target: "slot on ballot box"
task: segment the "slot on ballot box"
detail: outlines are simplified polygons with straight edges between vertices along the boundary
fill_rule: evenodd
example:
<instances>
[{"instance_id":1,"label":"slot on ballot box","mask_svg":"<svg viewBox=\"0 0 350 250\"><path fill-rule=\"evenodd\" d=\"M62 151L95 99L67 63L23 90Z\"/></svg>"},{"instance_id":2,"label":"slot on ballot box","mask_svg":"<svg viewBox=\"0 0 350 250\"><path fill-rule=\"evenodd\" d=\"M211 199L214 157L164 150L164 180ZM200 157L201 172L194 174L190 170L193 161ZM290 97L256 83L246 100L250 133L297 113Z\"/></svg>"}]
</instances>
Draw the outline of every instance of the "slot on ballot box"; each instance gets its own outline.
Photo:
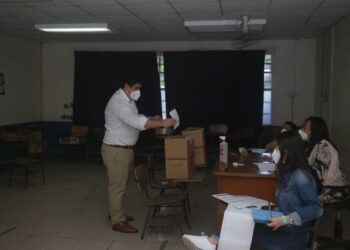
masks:
<instances>
[{"instance_id":1,"label":"slot on ballot box","mask_svg":"<svg viewBox=\"0 0 350 250\"><path fill-rule=\"evenodd\" d=\"M172 136L165 139L165 148L166 178L171 179L186 179L191 178L194 174L194 166L193 162L194 156L194 150L193 137L189 136Z\"/></svg>"}]
</instances>

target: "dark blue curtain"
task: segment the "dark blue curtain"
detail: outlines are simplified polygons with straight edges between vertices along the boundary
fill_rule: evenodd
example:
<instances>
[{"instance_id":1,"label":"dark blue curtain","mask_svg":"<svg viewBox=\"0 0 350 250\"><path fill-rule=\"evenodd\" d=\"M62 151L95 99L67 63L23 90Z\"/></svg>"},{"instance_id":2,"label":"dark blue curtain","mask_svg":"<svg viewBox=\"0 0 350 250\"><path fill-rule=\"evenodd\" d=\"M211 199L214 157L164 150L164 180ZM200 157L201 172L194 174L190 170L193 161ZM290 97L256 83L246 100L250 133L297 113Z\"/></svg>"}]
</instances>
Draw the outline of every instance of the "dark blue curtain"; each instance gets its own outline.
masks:
<instances>
[{"instance_id":1,"label":"dark blue curtain","mask_svg":"<svg viewBox=\"0 0 350 250\"><path fill-rule=\"evenodd\" d=\"M166 87L167 109L176 108L179 113L182 127L193 126L207 126L214 123L226 123L230 128L247 127L261 128L262 124L263 98L264 60L265 51L189 51L187 52L164 52L165 77Z\"/></svg>"},{"instance_id":2,"label":"dark blue curtain","mask_svg":"<svg viewBox=\"0 0 350 250\"><path fill-rule=\"evenodd\" d=\"M73 123L78 124L87 125L91 127L103 127L104 123L104 110L109 99L116 90L118 90L126 75L131 72L136 73L142 78L141 98L136 102L140 113L147 115L161 114L161 106L159 80L159 76L157 68L156 52L97 52L75 51L75 70L74 93L74 106Z\"/></svg>"}]
</instances>

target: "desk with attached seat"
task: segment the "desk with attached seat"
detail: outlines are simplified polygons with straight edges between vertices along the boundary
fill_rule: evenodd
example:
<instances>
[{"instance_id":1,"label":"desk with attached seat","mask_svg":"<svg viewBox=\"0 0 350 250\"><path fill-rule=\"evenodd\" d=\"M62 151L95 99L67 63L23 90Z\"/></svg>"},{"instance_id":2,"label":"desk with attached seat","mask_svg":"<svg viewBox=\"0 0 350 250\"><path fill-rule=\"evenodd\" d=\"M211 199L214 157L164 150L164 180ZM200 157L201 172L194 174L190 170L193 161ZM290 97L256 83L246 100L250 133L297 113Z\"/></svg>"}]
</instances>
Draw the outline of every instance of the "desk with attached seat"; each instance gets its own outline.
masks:
<instances>
[{"instance_id":1,"label":"desk with attached seat","mask_svg":"<svg viewBox=\"0 0 350 250\"><path fill-rule=\"evenodd\" d=\"M220 165L218 161L214 167L213 174L216 178L216 193L226 193L234 195L248 195L274 202L275 200L276 178L275 173L265 173L259 170L253 162L262 162L262 154L254 153L250 153L246 156L241 156L238 154L230 154L229 160L227 167ZM223 217L222 203L218 201L217 203L216 216L216 226L220 230ZM233 162L243 163L245 166L233 167Z\"/></svg>"}]
</instances>

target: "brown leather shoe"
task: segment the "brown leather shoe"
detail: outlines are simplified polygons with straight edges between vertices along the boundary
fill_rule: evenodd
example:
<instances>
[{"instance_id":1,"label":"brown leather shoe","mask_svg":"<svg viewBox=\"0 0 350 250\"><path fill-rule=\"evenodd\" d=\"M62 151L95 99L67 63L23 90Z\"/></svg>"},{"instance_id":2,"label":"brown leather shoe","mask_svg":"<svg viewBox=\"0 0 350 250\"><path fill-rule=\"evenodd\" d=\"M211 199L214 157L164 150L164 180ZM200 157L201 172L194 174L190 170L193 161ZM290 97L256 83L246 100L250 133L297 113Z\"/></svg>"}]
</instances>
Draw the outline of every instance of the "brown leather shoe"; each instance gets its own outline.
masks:
<instances>
[{"instance_id":1,"label":"brown leather shoe","mask_svg":"<svg viewBox=\"0 0 350 250\"><path fill-rule=\"evenodd\" d=\"M128 215L124 216L126 217L126 222L131 222L135 220L134 217ZM108 217L110 221L111 219L111 215L109 213Z\"/></svg>"},{"instance_id":2,"label":"brown leather shoe","mask_svg":"<svg viewBox=\"0 0 350 250\"><path fill-rule=\"evenodd\" d=\"M125 233L137 233L138 231L138 229L133 227L126 222L120 222L120 223L113 225L113 230L115 231L119 231Z\"/></svg>"}]
</instances>

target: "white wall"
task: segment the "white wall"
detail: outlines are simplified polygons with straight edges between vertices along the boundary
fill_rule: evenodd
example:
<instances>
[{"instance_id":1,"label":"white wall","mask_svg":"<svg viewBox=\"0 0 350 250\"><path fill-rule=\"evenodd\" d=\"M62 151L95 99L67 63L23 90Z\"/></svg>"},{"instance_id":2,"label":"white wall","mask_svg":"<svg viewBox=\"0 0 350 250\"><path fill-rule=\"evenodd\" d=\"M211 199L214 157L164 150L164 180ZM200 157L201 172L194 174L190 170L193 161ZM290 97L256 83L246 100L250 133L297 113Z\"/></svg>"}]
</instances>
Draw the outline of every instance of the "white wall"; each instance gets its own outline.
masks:
<instances>
[{"instance_id":1,"label":"white wall","mask_svg":"<svg viewBox=\"0 0 350 250\"><path fill-rule=\"evenodd\" d=\"M63 104L71 102L73 98L74 72L74 50L81 50L104 51L173 51L196 50L228 50L232 49L232 43L229 41L207 41L205 42L142 42L114 43L44 43L43 49L43 120L48 121L60 121L60 115L64 114ZM314 112L315 65L316 59L316 40L268 40L258 43L249 49L267 49L272 51L273 55L273 109L272 123L278 125L291 118L291 102L289 96L290 93L297 93L297 97L295 100L294 122L301 124L305 118Z\"/></svg>"},{"instance_id":2,"label":"white wall","mask_svg":"<svg viewBox=\"0 0 350 250\"><path fill-rule=\"evenodd\" d=\"M0 125L37 121L41 121L41 107L42 103L41 84L41 47L39 43L27 40L15 38L4 34L0 34L0 72L4 72L5 77L6 89L5 95L0 95Z\"/></svg>"},{"instance_id":3,"label":"white wall","mask_svg":"<svg viewBox=\"0 0 350 250\"><path fill-rule=\"evenodd\" d=\"M347 17L338 23L334 28L334 63L330 94L331 98L330 105L330 120L329 122L332 138L338 147L341 153L341 166L346 169L349 178L350 176L350 116L349 107L350 85L350 51L349 47L350 41L350 17Z\"/></svg>"}]
</instances>

